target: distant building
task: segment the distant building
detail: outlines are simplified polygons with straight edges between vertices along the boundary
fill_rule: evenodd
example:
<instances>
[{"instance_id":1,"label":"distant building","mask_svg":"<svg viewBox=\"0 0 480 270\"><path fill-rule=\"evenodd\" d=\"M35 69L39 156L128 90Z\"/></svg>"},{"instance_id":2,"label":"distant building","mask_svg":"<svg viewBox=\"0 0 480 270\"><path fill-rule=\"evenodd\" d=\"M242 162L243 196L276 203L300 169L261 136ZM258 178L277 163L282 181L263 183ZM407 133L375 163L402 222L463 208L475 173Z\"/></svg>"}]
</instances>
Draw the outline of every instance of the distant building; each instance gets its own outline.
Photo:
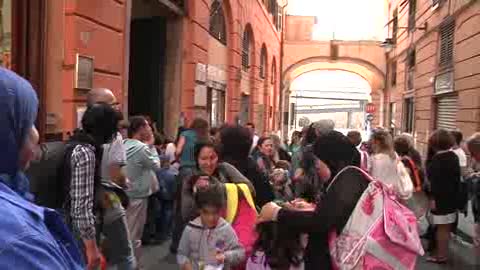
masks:
<instances>
[{"instance_id":1,"label":"distant building","mask_svg":"<svg viewBox=\"0 0 480 270\"><path fill-rule=\"evenodd\" d=\"M467 136L480 129L480 1L426 0L390 0L390 13L389 32L393 49L387 54L388 62L387 86L385 93L384 106L387 116L384 125L395 129L397 133L402 132L412 133L415 137L419 147L425 152L428 139L433 130L440 128L453 130L459 129Z\"/></svg>"}]
</instances>

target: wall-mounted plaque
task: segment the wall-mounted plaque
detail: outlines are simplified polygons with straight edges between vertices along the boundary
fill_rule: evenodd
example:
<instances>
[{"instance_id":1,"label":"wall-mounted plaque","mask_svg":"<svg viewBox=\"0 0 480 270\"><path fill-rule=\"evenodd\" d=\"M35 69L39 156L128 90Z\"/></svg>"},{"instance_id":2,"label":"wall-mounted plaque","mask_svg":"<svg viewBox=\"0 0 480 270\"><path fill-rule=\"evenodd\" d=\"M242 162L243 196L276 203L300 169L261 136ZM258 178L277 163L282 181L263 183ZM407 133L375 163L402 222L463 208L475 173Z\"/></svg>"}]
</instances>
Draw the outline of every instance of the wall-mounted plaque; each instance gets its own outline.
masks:
<instances>
[{"instance_id":1,"label":"wall-mounted plaque","mask_svg":"<svg viewBox=\"0 0 480 270\"><path fill-rule=\"evenodd\" d=\"M78 54L76 55L75 76L75 88L83 90L89 90L93 88L94 63L93 57L86 56Z\"/></svg>"}]
</instances>

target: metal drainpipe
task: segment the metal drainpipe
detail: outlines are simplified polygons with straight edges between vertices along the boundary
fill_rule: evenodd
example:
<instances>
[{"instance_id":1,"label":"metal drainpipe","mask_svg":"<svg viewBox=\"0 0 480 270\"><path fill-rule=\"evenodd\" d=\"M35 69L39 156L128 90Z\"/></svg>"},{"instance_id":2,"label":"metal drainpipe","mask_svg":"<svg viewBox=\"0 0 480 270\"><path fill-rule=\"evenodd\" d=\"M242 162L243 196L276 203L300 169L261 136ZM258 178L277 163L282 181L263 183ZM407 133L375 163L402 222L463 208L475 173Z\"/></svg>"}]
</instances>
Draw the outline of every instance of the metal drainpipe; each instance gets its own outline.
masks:
<instances>
[{"instance_id":1,"label":"metal drainpipe","mask_svg":"<svg viewBox=\"0 0 480 270\"><path fill-rule=\"evenodd\" d=\"M279 109L280 109L280 121L279 125L281 133L281 137L285 135L283 124L284 122L284 101L283 82L283 70L284 46L286 23L286 18L285 9L288 5L288 0L287 0L285 4L281 7L282 9L282 20L281 24L282 24L281 38L280 59L280 82L279 86L280 90Z\"/></svg>"}]
</instances>

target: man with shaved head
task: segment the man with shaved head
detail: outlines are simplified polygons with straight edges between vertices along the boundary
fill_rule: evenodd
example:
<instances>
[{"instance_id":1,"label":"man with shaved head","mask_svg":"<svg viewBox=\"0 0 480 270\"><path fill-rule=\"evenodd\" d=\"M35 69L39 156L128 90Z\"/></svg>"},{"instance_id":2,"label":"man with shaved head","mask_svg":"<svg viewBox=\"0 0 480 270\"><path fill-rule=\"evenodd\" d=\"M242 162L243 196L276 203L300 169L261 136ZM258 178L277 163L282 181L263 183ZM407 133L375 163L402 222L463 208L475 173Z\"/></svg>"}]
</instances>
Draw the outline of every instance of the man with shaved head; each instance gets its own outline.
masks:
<instances>
[{"instance_id":1,"label":"man with shaved head","mask_svg":"<svg viewBox=\"0 0 480 270\"><path fill-rule=\"evenodd\" d=\"M113 192L106 191L104 187L126 188L127 182L123 168L126 164L126 154L121 134L119 133L116 138L112 143L104 145L101 166L102 189L100 192L102 201L103 215L101 224L103 224L102 232L105 236L106 240L105 248L103 249L109 265L115 266L119 269L126 270L135 269L136 265L128 229L126 218L126 211L120 202L120 198ZM95 88L90 91L87 96L87 106L89 107L100 103L109 105L117 111L120 119L124 119L120 110L120 104L111 90L106 88Z\"/></svg>"}]
</instances>

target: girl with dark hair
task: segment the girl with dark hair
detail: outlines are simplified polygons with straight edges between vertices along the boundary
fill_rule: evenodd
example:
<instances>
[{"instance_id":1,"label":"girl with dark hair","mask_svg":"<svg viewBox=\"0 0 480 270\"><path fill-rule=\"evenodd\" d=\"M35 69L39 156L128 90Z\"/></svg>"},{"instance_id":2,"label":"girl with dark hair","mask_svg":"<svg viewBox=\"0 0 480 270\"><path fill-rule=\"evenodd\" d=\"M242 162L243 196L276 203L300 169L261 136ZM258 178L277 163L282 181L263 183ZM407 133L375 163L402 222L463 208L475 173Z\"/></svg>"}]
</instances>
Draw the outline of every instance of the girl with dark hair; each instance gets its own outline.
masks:
<instances>
[{"instance_id":1,"label":"girl with dark hair","mask_svg":"<svg viewBox=\"0 0 480 270\"><path fill-rule=\"evenodd\" d=\"M266 222L257 225L258 238L254 246L254 251L247 264L247 270L269 269L282 270L296 270L303 269L303 258L304 246L301 240L302 238L300 233L289 231L287 227L274 222Z\"/></svg>"},{"instance_id":2,"label":"girl with dark hair","mask_svg":"<svg viewBox=\"0 0 480 270\"><path fill-rule=\"evenodd\" d=\"M457 210L460 205L457 201L461 192L459 192L461 173L458 157L451 149L454 144L454 140L450 132L443 130L436 130L429 139L429 149L432 151L430 160L427 166L427 175L431 185L430 204L430 208L432 215L432 222L436 227L435 237L436 243L432 256L427 259L429 262L438 263L446 263L448 258L448 247L450 235L452 227L458 217Z\"/></svg>"},{"instance_id":3,"label":"girl with dark hair","mask_svg":"<svg viewBox=\"0 0 480 270\"><path fill-rule=\"evenodd\" d=\"M201 118L195 118L191 124L189 129L182 131L178 137L178 141L176 144L176 150L175 155L180 164L179 170L176 204L177 209L184 209L181 204L183 199L181 198L182 194L180 192L183 188L184 183L183 182L190 178L195 172L196 163L194 153L196 144L202 142L208 142L208 131L209 125L207 121ZM180 228L175 228L172 243L170 249L175 254L183 228L184 221L182 220L181 211L176 211L176 226Z\"/></svg>"},{"instance_id":4,"label":"girl with dark hair","mask_svg":"<svg viewBox=\"0 0 480 270\"><path fill-rule=\"evenodd\" d=\"M273 171L275 164L274 158L275 156L273 142L271 138L269 137L262 137L258 140L257 149L257 150L253 156L261 172L266 176L267 176Z\"/></svg>"},{"instance_id":5,"label":"girl with dark hair","mask_svg":"<svg viewBox=\"0 0 480 270\"><path fill-rule=\"evenodd\" d=\"M220 132L220 139L221 159L225 162L227 162L232 165L250 180L256 190L255 202L257 206L261 207L266 203L272 201L274 197L271 185L269 184L266 176L262 174L257 164L249 155L252 142L251 134L249 129L241 126L224 126Z\"/></svg>"}]
</instances>

